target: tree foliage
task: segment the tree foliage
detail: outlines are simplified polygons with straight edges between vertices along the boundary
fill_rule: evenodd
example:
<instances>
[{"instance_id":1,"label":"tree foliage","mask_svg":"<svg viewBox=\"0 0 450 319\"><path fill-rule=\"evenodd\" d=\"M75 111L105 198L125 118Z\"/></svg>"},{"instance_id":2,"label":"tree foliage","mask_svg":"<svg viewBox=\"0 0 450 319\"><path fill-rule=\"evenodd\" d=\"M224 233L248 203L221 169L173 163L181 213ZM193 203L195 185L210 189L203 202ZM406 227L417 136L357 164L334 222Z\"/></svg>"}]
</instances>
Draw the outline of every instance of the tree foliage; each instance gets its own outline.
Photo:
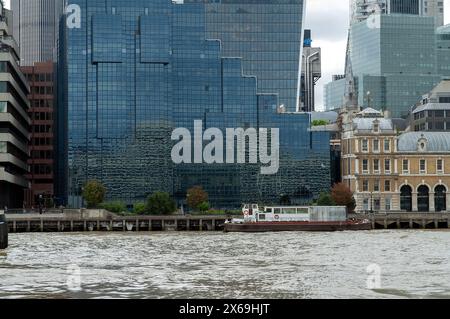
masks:
<instances>
[{"instance_id":1,"label":"tree foliage","mask_svg":"<svg viewBox=\"0 0 450 319\"><path fill-rule=\"evenodd\" d=\"M346 206L349 212L354 212L354 211L356 207L356 203L354 198L353 193L348 186L343 183L337 183L339 184L335 184L332 190L331 196L336 205L341 206Z\"/></svg>"},{"instance_id":2,"label":"tree foliage","mask_svg":"<svg viewBox=\"0 0 450 319\"><path fill-rule=\"evenodd\" d=\"M94 180L91 180L86 183L83 190L83 197L87 204L88 208L94 208L98 207L98 205L104 201L104 198L106 194L106 189L103 185L103 184L98 181Z\"/></svg>"},{"instance_id":3,"label":"tree foliage","mask_svg":"<svg viewBox=\"0 0 450 319\"><path fill-rule=\"evenodd\" d=\"M168 215L174 213L176 209L176 204L169 194L164 192L157 192L149 196L147 203L147 213L153 215Z\"/></svg>"},{"instance_id":4,"label":"tree foliage","mask_svg":"<svg viewBox=\"0 0 450 319\"><path fill-rule=\"evenodd\" d=\"M335 206L336 204L333 199L331 195L331 194L324 192L322 193L321 193L317 203L319 207L320 206Z\"/></svg>"},{"instance_id":5,"label":"tree foliage","mask_svg":"<svg viewBox=\"0 0 450 319\"><path fill-rule=\"evenodd\" d=\"M209 199L208 193L207 192L203 190L203 188L199 186L195 186L188 190L187 195L187 205L192 209L200 209L200 205L204 203L208 203Z\"/></svg>"}]
</instances>

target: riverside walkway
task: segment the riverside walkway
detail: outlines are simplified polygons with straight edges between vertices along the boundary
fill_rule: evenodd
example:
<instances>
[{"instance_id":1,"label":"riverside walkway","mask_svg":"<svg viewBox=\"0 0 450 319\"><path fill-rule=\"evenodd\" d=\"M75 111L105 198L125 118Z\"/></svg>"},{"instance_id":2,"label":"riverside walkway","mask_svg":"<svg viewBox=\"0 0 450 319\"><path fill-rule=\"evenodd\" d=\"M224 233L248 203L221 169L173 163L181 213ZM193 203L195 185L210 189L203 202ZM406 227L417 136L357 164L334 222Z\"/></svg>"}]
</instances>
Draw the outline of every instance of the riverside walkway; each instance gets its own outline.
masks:
<instances>
[{"instance_id":1,"label":"riverside walkway","mask_svg":"<svg viewBox=\"0 0 450 319\"><path fill-rule=\"evenodd\" d=\"M373 229L450 229L450 213L404 212L390 212L388 213L358 214L351 214L349 218L362 218L371 220Z\"/></svg>"},{"instance_id":2,"label":"riverside walkway","mask_svg":"<svg viewBox=\"0 0 450 319\"><path fill-rule=\"evenodd\" d=\"M36 214L8 214L7 218L9 233L38 232L70 232L105 231L221 231L226 220L233 216L193 216L189 215L151 216L120 216L101 210L66 210L62 213L49 212L42 215Z\"/></svg>"}]
</instances>

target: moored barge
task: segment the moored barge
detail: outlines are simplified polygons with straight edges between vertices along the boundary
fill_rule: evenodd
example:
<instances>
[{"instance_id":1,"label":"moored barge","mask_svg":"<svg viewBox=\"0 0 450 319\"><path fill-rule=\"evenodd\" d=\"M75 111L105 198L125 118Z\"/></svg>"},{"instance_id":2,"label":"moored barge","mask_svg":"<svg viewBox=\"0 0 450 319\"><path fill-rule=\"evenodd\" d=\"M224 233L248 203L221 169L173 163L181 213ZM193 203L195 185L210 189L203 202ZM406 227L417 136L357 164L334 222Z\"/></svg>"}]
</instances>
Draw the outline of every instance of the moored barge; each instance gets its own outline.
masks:
<instances>
[{"instance_id":1,"label":"moored barge","mask_svg":"<svg viewBox=\"0 0 450 319\"><path fill-rule=\"evenodd\" d=\"M372 225L369 220L364 220L348 219L347 208L345 207L266 207L261 211L258 205L254 204L250 205L246 204L243 208L244 219L234 219L225 223L224 232L272 232L295 231L325 232L344 231L355 231L372 230Z\"/></svg>"}]
</instances>

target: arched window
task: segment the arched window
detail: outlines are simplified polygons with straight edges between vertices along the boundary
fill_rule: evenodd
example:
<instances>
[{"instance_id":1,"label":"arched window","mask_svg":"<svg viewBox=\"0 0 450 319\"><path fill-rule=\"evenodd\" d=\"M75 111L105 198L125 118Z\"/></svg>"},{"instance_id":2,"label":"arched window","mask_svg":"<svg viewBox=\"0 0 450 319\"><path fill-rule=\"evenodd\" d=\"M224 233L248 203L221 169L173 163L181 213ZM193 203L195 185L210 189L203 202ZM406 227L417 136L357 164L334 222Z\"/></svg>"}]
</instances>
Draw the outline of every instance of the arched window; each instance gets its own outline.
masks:
<instances>
[{"instance_id":1,"label":"arched window","mask_svg":"<svg viewBox=\"0 0 450 319\"><path fill-rule=\"evenodd\" d=\"M406 185L402 187L400 191L401 191L400 199L401 205L401 210L411 212L412 210L412 189L410 186Z\"/></svg>"},{"instance_id":2,"label":"arched window","mask_svg":"<svg viewBox=\"0 0 450 319\"><path fill-rule=\"evenodd\" d=\"M446 187L442 185L438 185L435 189L435 206L436 212L442 212L447 210L446 203Z\"/></svg>"},{"instance_id":3,"label":"arched window","mask_svg":"<svg viewBox=\"0 0 450 319\"><path fill-rule=\"evenodd\" d=\"M429 212L429 188L425 185L423 185L418 188L418 211L421 212Z\"/></svg>"}]
</instances>

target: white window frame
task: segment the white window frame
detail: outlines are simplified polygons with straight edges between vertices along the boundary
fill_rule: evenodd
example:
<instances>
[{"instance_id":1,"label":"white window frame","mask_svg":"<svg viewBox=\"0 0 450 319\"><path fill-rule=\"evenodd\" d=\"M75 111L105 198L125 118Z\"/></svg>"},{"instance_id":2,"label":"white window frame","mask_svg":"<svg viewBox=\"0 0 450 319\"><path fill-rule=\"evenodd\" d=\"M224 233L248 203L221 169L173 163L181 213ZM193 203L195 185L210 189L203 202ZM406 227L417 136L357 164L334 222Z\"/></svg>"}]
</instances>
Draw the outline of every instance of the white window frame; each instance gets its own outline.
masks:
<instances>
[{"instance_id":1,"label":"white window frame","mask_svg":"<svg viewBox=\"0 0 450 319\"><path fill-rule=\"evenodd\" d=\"M403 159L402 162L402 170L403 174L409 174L410 172L410 161L407 159ZM405 169L405 161L407 164L407 169Z\"/></svg>"},{"instance_id":2,"label":"white window frame","mask_svg":"<svg viewBox=\"0 0 450 319\"><path fill-rule=\"evenodd\" d=\"M368 153L369 151L369 143L368 139L363 139L361 145L361 151L364 153Z\"/></svg>"},{"instance_id":3,"label":"white window frame","mask_svg":"<svg viewBox=\"0 0 450 319\"><path fill-rule=\"evenodd\" d=\"M373 142L373 152L376 153L380 153L380 140L376 139L374 139ZM376 150L375 145L377 145L378 146Z\"/></svg>"},{"instance_id":4,"label":"white window frame","mask_svg":"<svg viewBox=\"0 0 450 319\"><path fill-rule=\"evenodd\" d=\"M419 162L419 173L422 174L427 174L427 160L425 159L420 159ZM424 163L424 169L422 169L422 163Z\"/></svg>"},{"instance_id":5,"label":"white window frame","mask_svg":"<svg viewBox=\"0 0 450 319\"><path fill-rule=\"evenodd\" d=\"M369 160L367 159L363 159L362 162L362 170L363 174L369 174ZM365 161L367 163L366 168L368 169L364 169L365 164L364 166Z\"/></svg>"},{"instance_id":6,"label":"white window frame","mask_svg":"<svg viewBox=\"0 0 450 319\"><path fill-rule=\"evenodd\" d=\"M392 163L391 159L385 159L384 163L385 173L387 174L391 174L392 170ZM389 163L389 169L386 168L387 164L386 166L386 163Z\"/></svg>"},{"instance_id":7,"label":"white window frame","mask_svg":"<svg viewBox=\"0 0 450 319\"><path fill-rule=\"evenodd\" d=\"M445 172L445 163L443 159L437 159L436 164L436 168L437 174L444 174ZM441 163L441 169L438 168L439 164L440 161Z\"/></svg>"},{"instance_id":8,"label":"white window frame","mask_svg":"<svg viewBox=\"0 0 450 319\"><path fill-rule=\"evenodd\" d=\"M374 174L380 174L381 170L380 169L380 164L381 164L379 159L373 159L373 170ZM377 161L378 163L378 167L376 170L375 166L375 162Z\"/></svg>"},{"instance_id":9,"label":"white window frame","mask_svg":"<svg viewBox=\"0 0 450 319\"><path fill-rule=\"evenodd\" d=\"M385 209L387 212L392 210L392 199L390 198L385 198Z\"/></svg>"},{"instance_id":10,"label":"white window frame","mask_svg":"<svg viewBox=\"0 0 450 319\"><path fill-rule=\"evenodd\" d=\"M385 154L386 153L390 153L391 151L391 141L389 139L385 139L384 142L384 146L383 146ZM388 149L386 149L386 141L388 144Z\"/></svg>"}]
</instances>

